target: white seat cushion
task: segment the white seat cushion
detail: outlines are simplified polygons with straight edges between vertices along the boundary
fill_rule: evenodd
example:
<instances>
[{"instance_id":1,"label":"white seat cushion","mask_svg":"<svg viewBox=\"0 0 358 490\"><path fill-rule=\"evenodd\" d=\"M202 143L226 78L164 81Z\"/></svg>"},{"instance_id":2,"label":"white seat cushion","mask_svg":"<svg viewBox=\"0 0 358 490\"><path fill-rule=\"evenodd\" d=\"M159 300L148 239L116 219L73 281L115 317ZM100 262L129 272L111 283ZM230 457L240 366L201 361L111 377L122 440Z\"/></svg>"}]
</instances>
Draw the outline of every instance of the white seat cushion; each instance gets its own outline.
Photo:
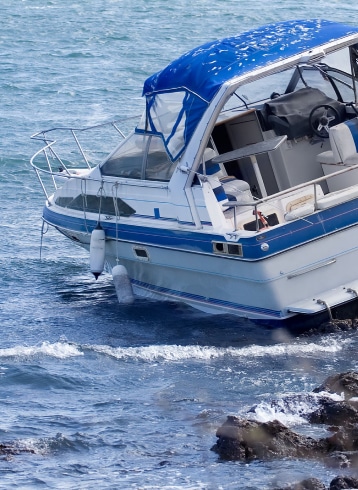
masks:
<instances>
[{"instance_id":1,"label":"white seat cushion","mask_svg":"<svg viewBox=\"0 0 358 490\"><path fill-rule=\"evenodd\" d=\"M329 150L318 154L316 158L317 162L325 164L335 164L339 163L335 158L332 150Z\"/></svg>"},{"instance_id":2,"label":"white seat cushion","mask_svg":"<svg viewBox=\"0 0 358 490\"><path fill-rule=\"evenodd\" d=\"M358 118L354 118L343 123L337 125L330 128L329 137L333 155L337 162L342 162L344 165L348 159L358 154Z\"/></svg>"}]
</instances>

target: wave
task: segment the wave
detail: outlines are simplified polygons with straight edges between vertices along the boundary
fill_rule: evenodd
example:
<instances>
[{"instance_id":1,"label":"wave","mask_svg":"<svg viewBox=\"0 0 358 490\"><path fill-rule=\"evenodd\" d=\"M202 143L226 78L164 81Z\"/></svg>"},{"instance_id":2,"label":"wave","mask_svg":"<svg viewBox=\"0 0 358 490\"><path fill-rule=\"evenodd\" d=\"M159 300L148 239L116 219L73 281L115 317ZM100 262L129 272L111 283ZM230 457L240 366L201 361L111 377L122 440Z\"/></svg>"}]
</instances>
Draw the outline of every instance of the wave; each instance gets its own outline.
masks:
<instances>
[{"instance_id":1,"label":"wave","mask_svg":"<svg viewBox=\"0 0 358 490\"><path fill-rule=\"evenodd\" d=\"M12 357L17 358L32 357L40 355L62 359L84 355L83 353L78 345L65 342L58 342L52 343L44 341L40 344L33 346L18 346L0 349L0 358L7 358Z\"/></svg>"},{"instance_id":2,"label":"wave","mask_svg":"<svg viewBox=\"0 0 358 490\"><path fill-rule=\"evenodd\" d=\"M119 360L136 360L150 362L164 361L171 362L177 362L188 359L201 360L207 360L228 357L252 359L253 358L285 356L314 355L322 353L335 353L341 351L345 342L340 342L333 339L328 339L319 343L307 343L285 344L272 345L264 346L254 345L247 347L235 348L231 347L225 348L221 348L210 346L189 345L185 346L179 345L156 345L132 347L113 347L102 345L85 346L84 348L112 357Z\"/></svg>"},{"instance_id":3,"label":"wave","mask_svg":"<svg viewBox=\"0 0 358 490\"><path fill-rule=\"evenodd\" d=\"M89 438L82 434L78 433L71 437L65 435L59 432L55 437L39 438L41 439L33 438L25 438L1 443L2 454L13 455L17 455L25 453L28 453L40 455L46 455L60 452L73 451L77 452L83 449L88 449L89 445Z\"/></svg>"},{"instance_id":4,"label":"wave","mask_svg":"<svg viewBox=\"0 0 358 490\"><path fill-rule=\"evenodd\" d=\"M218 347L212 346L164 344L132 347L115 347L104 345L77 344L66 341L60 341L52 343L45 341L33 346L17 346L0 349L0 358L13 357L17 358L39 356L39 355L62 359L81 356L86 352L93 352L114 358L118 360L129 360L149 362L178 362L189 359L204 361L226 357L252 359L266 357L270 357L310 355L319 355L323 353L338 353L349 340L340 341L336 339L329 338L318 343L308 342L268 345L263 346L255 345L244 347Z\"/></svg>"},{"instance_id":5,"label":"wave","mask_svg":"<svg viewBox=\"0 0 358 490\"><path fill-rule=\"evenodd\" d=\"M322 398L330 399L333 401L338 401L342 400L342 397L338 395L325 392L321 392L319 393L305 393L299 394L295 393L283 395L281 398L267 402L266 401L262 402L250 409L249 413L251 417L260 422L266 422L274 420L278 420L282 423L287 426L306 424L310 414L319 408Z\"/></svg>"}]
</instances>

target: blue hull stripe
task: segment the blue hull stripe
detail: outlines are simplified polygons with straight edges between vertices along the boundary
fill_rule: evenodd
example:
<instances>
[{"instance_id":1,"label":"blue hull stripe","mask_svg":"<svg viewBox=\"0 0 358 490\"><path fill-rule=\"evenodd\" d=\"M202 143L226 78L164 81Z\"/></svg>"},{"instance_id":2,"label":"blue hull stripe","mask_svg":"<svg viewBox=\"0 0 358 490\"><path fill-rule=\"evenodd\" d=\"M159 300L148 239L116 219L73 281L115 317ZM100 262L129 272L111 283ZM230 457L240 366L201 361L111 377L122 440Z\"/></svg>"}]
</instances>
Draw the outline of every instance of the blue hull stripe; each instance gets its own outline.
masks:
<instances>
[{"instance_id":1,"label":"blue hull stripe","mask_svg":"<svg viewBox=\"0 0 358 490\"><path fill-rule=\"evenodd\" d=\"M240 238L239 242L243 248L243 258L237 257L233 260L260 260L316 239L322 238L328 234L338 232L348 227L358 225L358 198L321 211L305 218L290 222L280 227L267 229L262 235ZM162 229L151 227L130 225L119 222L116 229L116 223L103 220L101 224L108 238L121 240L133 243L179 249L183 251L208 253L213 254L212 241L222 241L226 239L222 235L206 234L199 231L175 230ZM50 224L56 227L62 228L71 232L91 233L96 225L96 221L62 215L55 212L48 208L44 208L43 217ZM261 250L262 240L269 245L269 252Z\"/></svg>"},{"instance_id":2,"label":"blue hull stripe","mask_svg":"<svg viewBox=\"0 0 358 490\"><path fill-rule=\"evenodd\" d=\"M135 286L140 287L155 293L163 294L189 301L198 302L208 306L209 307L220 307L241 312L260 314L274 318L282 318L280 311L274 310L267 308L261 308L253 306L244 305L217 299L175 290L149 284L132 279L132 284Z\"/></svg>"}]
</instances>

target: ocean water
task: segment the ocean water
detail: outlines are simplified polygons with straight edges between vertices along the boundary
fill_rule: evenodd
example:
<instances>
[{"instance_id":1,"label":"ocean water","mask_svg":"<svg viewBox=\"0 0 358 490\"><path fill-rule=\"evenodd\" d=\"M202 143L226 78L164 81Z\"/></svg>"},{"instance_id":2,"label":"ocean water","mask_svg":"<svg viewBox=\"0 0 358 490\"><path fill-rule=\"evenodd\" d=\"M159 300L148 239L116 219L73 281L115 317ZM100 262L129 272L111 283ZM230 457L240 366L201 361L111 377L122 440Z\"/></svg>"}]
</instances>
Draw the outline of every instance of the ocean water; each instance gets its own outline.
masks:
<instances>
[{"instance_id":1,"label":"ocean water","mask_svg":"<svg viewBox=\"0 0 358 490\"><path fill-rule=\"evenodd\" d=\"M215 432L229 414L244 415L255 405L257 418L264 420L278 419L298 431L310 432L303 414L313 406L308 394L330 374L357 368L357 332L301 336L270 330L234 317L204 315L185 306L138 300L131 306L118 306L110 276L104 275L96 282L89 272L88 256L50 229L44 236L40 259L41 217L44 196L28 161L38 146L29 139L35 132L55 126L84 126L125 116L137 116L142 110L141 90L144 79L187 50L205 41L231 35L270 21L318 16L354 24L358 18L357 1L266 0L246 2L235 0L178 0L174 3L164 0L1 0L0 11L2 23L0 34L0 333L0 489L102 489L268 489L315 475L327 484L337 474L353 472L325 466L322 462L288 460L245 464L220 461L211 448L216 441ZM293 393L299 394L301 402L289 407L283 402ZM4 446L12 448L12 454L1 451Z\"/></svg>"}]
</instances>

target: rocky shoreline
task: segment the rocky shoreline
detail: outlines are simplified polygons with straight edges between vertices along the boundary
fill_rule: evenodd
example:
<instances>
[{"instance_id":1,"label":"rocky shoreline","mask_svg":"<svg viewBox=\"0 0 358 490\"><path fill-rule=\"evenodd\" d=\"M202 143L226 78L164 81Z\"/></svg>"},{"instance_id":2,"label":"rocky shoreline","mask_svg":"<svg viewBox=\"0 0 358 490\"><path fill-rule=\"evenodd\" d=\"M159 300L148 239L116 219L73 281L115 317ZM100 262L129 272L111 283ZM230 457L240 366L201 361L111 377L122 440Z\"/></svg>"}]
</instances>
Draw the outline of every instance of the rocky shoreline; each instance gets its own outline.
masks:
<instances>
[{"instance_id":1,"label":"rocky shoreline","mask_svg":"<svg viewBox=\"0 0 358 490\"><path fill-rule=\"evenodd\" d=\"M217 431L217 442L212 448L222 460L249 462L256 460L269 460L281 458L292 458L319 459L324 461L332 467L358 469L358 372L349 371L328 377L322 385L313 390L317 397L317 408L304 416L310 424L322 424L332 433L328 437L316 439L296 433L278 421L260 422L251 417L245 418L229 415L227 419ZM327 490L358 489L358 477L346 476L338 476L333 479L328 488L319 480L313 477L298 483L292 484L276 490ZM329 395L337 395L336 398Z\"/></svg>"}]
</instances>

